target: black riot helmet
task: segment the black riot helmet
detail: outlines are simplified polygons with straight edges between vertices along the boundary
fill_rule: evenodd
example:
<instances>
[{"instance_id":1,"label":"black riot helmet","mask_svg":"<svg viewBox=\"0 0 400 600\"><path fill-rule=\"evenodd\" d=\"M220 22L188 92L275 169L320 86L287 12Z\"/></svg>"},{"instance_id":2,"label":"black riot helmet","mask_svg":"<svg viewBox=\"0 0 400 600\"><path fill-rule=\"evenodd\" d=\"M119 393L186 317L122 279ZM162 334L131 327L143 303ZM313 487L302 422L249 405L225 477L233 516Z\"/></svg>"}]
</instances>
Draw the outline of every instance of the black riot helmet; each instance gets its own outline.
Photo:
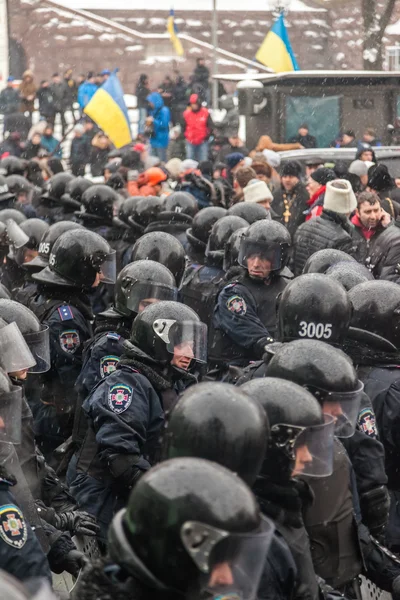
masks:
<instances>
[{"instance_id":1,"label":"black riot helmet","mask_svg":"<svg viewBox=\"0 0 400 600\"><path fill-rule=\"evenodd\" d=\"M278 339L283 342L299 339L317 339L332 344L342 344L349 329L352 311L351 303L345 290L341 284L319 273L310 273L298 277L288 284L279 299L278 320Z\"/></svg>"},{"instance_id":2,"label":"black riot helmet","mask_svg":"<svg viewBox=\"0 0 400 600\"><path fill-rule=\"evenodd\" d=\"M243 227L233 232L226 244L224 252L223 269L226 273L231 267L239 266L238 260L240 248L241 240L245 231L246 231L247 227Z\"/></svg>"},{"instance_id":3,"label":"black riot helmet","mask_svg":"<svg viewBox=\"0 0 400 600\"><path fill-rule=\"evenodd\" d=\"M164 232L150 232L140 237L132 248L131 261L144 260L152 260L160 263L167 267L172 272L179 288L185 269L185 252L181 243L173 236Z\"/></svg>"},{"instance_id":4,"label":"black riot helmet","mask_svg":"<svg viewBox=\"0 0 400 600\"><path fill-rule=\"evenodd\" d=\"M178 293L174 277L169 269L160 263L150 260L141 260L130 263L123 268L118 275L115 287L115 309L122 315L133 318L149 304L153 302L164 300L173 301L177 300Z\"/></svg>"},{"instance_id":5,"label":"black riot helmet","mask_svg":"<svg viewBox=\"0 0 400 600\"><path fill-rule=\"evenodd\" d=\"M59 221L49 227L44 233L40 241L38 248L38 256L24 266L30 270L41 270L48 266L50 253L54 244L64 232L76 229L84 229L83 225L70 221Z\"/></svg>"},{"instance_id":6,"label":"black riot helmet","mask_svg":"<svg viewBox=\"0 0 400 600\"><path fill-rule=\"evenodd\" d=\"M81 200L84 193L89 187L93 186L93 183L85 177L80 176L73 179L68 182L65 189L65 193L61 197L61 201L65 207L69 207L74 208L77 210L81 208L82 201Z\"/></svg>"},{"instance_id":7,"label":"black riot helmet","mask_svg":"<svg viewBox=\"0 0 400 600\"><path fill-rule=\"evenodd\" d=\"M101 236L93 232L86 230L80 231L78 236L74 229L63 233L55 243L49 257L49 265L40 272L32 275L33 279L43 284L52 286L73 287L81 289L90 289L96 281L98 274L104 283L115 283L116 275L115 252Z\"/></svg>"},{"instance_id":8,"label":"black riot helmet","mask_svg":"<svg viewBox=\"0 0 400 600\"><path fill-rule=\"evenodd\" d=\"M269 432L268 422L259 404L236 387L226 383L207 382L195 385L186 390L170 413L164 440L164 449L166 458L187 457L203 458L218 463L235 472L249 485L253 484L260 470L265 455Z\"/></svg>"},{"instance_id":9,"label":"black riot helmet","mask_svg":"<svg viewBox=\"0 0 400 600\"><path fill-rule=\"evenodd\" d=\"M180 191L171 193L166 199L161 213L183 214L193 218L197 214L198 210L198 204L196 198L191 194L187 192Z\"/></svg>"},{"instance_id":10,"label":"black riot helmet","mask_svg":"<svg viewBox=\"0 0 400 600\"><path fill-rule=\"evenodd\" d=\"M335 434L339 437L351 437L354 432L358 415L363 392L363 384L358 379L357 374L349 357L337 348L320 341L308 339L303 339L284 344L279 348L267 366L265 373L267 377L277 377L290 380L306 388L314 395L321 405L324 413L332 415L335 420Z\"/></svg>"},{"instance_id":11,"label":"black riot helmet","mask_svg":"<svg viewBox=\"0 0 400 600\"><path fill-rule=\"evenodd\" d=\"M272 536L273 528L270 521L261 514L254 496L243 481L227 469L209 461L193 458L178 458L161 463L143 475L133 489L127 506L114 517L109 533L109 550L111 558L118 563L125 562L142 566L137 573L140 579L140 569L147 574L146 579L153 587L184 595L191 594L195 597L207 597L217 591L209 585L216 568L223 563L231 565L232 581L228 588L236 590L234 596L247 600L252 600L256 597L258 584ZM220 584L218 594L223 593L224 585Z\"/></svg>"},{"instance_id":12,"label":"black riot helmet","mask_svg":"<svg viewBox=\"0 0 400 600\"><path fill-rule=\"evenodd\" d=\"M143 197L139 196L137 197L132 197L125 199L122 203L119 208L118 216L119 220L123 222L125 225L129 225L129 220L128 222L129 217L133 216L134 212L136 206Z\"/></svg>"},{"instance_id":13,"label":"black riot helmet","mask_svg":"<svg viewBox=\"0 0 400 600\"><path fill-rule=\"evenodd\" d=\"M245 228L249 226L248 222L240 217L227 215L218 220L213 226L209 237L205 253L208 263L212 262L222 268L225 246L233 232L240 228Z\"/></svg>"},{"instance_id":14,"label":"black riot helmet","mask_svg":"<svg viewBox=\"0 0 400 600\"><path fill-rule=\"evenodd\" d=\"M110 187L106 185L92 185L83 194L81 200L81 210L75 213L80 219L84 221L88 219L97 221L105 222L111 225L113 218L113 212L114 204L120 200L120 196Z\"/></svg>"},{"instance_id":15,"label":"black riot helmet","mask_svg":"<svg viewBox=\"0 0 400 600\"><path fill-rule=\"evenodd\" d=\"M157 197L149 196L144 198L135 205L132 216L128 217L129 224L137 233L143 233L147 226L155 220L163 208L163 201Z\"/></svg>"},{"instance_id":16,"label":"black riot helmet","mask_svg":"<svg viewBox=\"0 0 400 600\"><path fill-rule=\"evenodd\" d=\"M26 251L31 250L38 251L40 242L43 236L49 228L49 225L41 219L33 218L22 222L18 227L25 233L28 238L27 242L22 246L18 246L18 235L16 241L17 246L13 244L12 233L13 229L8 229L8 233L11 244L9 256L11 258L20 266L24 264L29 264L27 261Z\"/></svg>"},{"instance_id":17,"label":"black riot helmet","mask_svg":"<svg viewBox=\"0 0 400 600\"><path fill-rule=\"evenodd\" d=\"M58 204L61 203L61 199L63 195L66 191L67 184L75 179L70 173L61 172L54 175L48 180L45 193L42 196L42 200L43 199L55 202Z\"/></svg>"},{"instance_id":18,"label":"black riot helmet","mask_svg":"<svg viewBox=\"0 0 400 600\"><path fill-rule=\"evenodd\" d=\"M228 215L238 216L246 220L250 224L263 219L270 219L270 213L264 207L259 204L255 203L251 203L239 202L228 209Z\"/></svg>"},{"instance_id":19,"label":"black riot helmet","mask_svg":"<svg viewBox=\"0 0 400 600\"><path fill-rule=\"evenodd\" d=\"M6 176L13 175L24 175L25 169L25 162L21 159L17 157L13 156L7 156L0 161L0 170L1 174Z\"/></svg>"},{"instance_id":20,"label":"black riot helmet","mask_svg":"<svg viewBox=\"0 0 400 600\"><path fill-rule=\"evenodd\" d=\"M320 405L310 392L293 382L274 377L256 378L240 386L241 390L259 402L266 414L270 425L270 436L267 451L260 475L264 478L270 479L273 483L286 481L294 475L327 476L332 472L333 419L324 417ZM257 482L254 488L257 494ZM307 448L308 454L302 451ZM306 460L302 460L305 454Z\"/></svg>"},{"instance_id":21,"label":"black riot helmet","mask_svg":"<svg viewBox=\"0 0 400 600\"><path fill-rule=\"evenodd\" d=\"M188 370L198 363L206 364L207 360L207 326L201 322L197 314L190 308L177 302L163 301L146 307L136 318L133 323L130 339L132 343L148 356L162 365L170 365L180 347L180 356L185 357L183 370Z\"/></svg>"},{"instance_id":22,"label":"black riot helmet","mask_svg":"<svg viewBox=\"0 0 400 600\"><path fill-rule=\"evenodd\" d=\"M194 248L200 251L205 251L208 240L213 226L218 220L227 215L227 210L221 207L207 207L200 210L194 217L190 228L186 232L187 239Z\"/></svg>"},{"instance_id":23,"label":"black riot helmet","mask_svg":"<svg viewBox=\"0 0 400 600\"><path fill-rule=\"evenodd\" d=\"M0 176L0 202L13 201L15 200L15 195L16 194L11 191L7 182L7 178L1 175Z\"/></svg>"},{"instance_id":24,"label":"black riot helmet","mask_svg":"<svg viewBox=\"0 0 400 600\"><path fill-rule=\"evenodd\" d=\"M291 243L291 237L285 226L275 221L271 221L265 219L254 223L248 228L242 237L238 261L241 266L248 269L248 261L251 257L258 256L262 259L269 261L271 272L279 272L286 266L289 256L289 250ZM259 279L255 275L253 279Z\"/></svg>"},{"instance_id":25,"label":"black riot helmet","mask_svg":"<svg viewBox=\"0 0 400 600\"><path fill-rule=\"evenodd\" d=\"M354 258L348 254L340 250L329 248L317 251L308 258L303 269L303 274L310 273L326 273L327 270L335 264L341 262L356 262Z\"/></svg>"},{"instance_id":26,"label":"black riot helmet","mask_svg":"<svg viewBox=\"0 0 400 600\"><path fill-rule=\"evenodd\" d=\"M37 365L30 368L28 372L37 373L42 373L48 371L50 367L50 352L49 329L47 325L41 324L37 317L30 309L16 301L5 299L0 299L0 318L10 324L15 323L18 327Z\"/></svg>"},{"instance_id":27,"label":"black riot helmet","mask_svg":"<svg viewBox=\"0 0 400 600\"><path fill-rule=\"evenodd\" d=\"M348 291L357 285L364 282L373 280L374 278L370 271L363 265L359 263L351 261L340 262L333 265L326 271L326 275L342 284L344 288Z\"/></svg>"},{"instance_id":28,"label":"black riot helmet","mask_svg":"<svg viewBox=\"0 0 400 600\"><path fill-rule=\"evenodd\" d=\"M400 287L396 284L392 282L381 280L375 280L359 284L353 288L348 292L349 298L353 305L353 313L351 321L351 330L355 328L364 332L365 341L368 343L368 334L378 336L389 342L398 349L400 348ZM372 346L374 347L374 341L371 337ZM354 337L352 333L350 337Z\"/></svg>"},{"instance_id":29,"label":"black riot helmet","mask_svg":"<svg viewBox=\"0 0 400 600\"><path fill-rule=\"evenodd\" d=\"M8 186L9 190L12 195L16 196L17 200L19 194L24 193L28 196L33 192L33 186L24 176L20 175L11 175L4 178ZM1 182L0 185L1 188Z\"/></svg>"},{"instance_id":30,"label":"black riot helmet","mask_svg":"<svg viewBox=\"0 0 400 600\"><path fill-rule=\"evenodd\" d=\"M19 225L23 222L27 220L26 216L19 210L11 208L7 208L7 209L0 210L0 222L6 223L6 221L10 219L14 221Z\"/></svg>"}]
</instances>

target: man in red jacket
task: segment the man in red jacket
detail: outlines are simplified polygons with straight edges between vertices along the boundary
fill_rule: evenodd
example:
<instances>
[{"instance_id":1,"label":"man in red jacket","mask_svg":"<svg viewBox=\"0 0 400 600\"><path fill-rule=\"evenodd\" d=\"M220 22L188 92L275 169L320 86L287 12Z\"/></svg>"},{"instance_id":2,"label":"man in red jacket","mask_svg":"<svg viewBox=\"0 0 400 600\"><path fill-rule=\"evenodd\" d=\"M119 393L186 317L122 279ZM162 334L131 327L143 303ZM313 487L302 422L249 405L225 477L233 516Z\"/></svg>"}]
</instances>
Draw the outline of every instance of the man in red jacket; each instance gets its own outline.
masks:
<instances>
[{"instance_id":1,"label":"man in red jacket","mask_svg":"<svg viewBox=\"0 0 400 600\"><path fill-rule=\"evenodd\" d=\"M189 99L190 105L183 113L184 125L184 135L186 139L186 158L201 162L208 160L208 141L213 125L211 117L208 109L201 105L199 98L197 94L192 94Z\"/></svg>"}]
</instances>

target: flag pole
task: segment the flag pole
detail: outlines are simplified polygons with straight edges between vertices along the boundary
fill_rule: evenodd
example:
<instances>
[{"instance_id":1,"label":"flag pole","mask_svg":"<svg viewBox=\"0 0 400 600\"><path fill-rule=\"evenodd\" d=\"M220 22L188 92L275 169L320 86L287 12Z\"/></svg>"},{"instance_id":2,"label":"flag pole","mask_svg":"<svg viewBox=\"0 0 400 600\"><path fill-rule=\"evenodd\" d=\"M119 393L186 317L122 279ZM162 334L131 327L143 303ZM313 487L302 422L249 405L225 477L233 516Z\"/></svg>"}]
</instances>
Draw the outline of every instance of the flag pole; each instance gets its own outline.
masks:
<instances>
[{"instance_id":1,"label":"flag pole","mask_svg":"<svg viewBox=\"0 0 400 600\"><path fill-rule=\"evenodd\" d=\"M212 73L213 77L212 84L212 106L213 110L218 110L218 82L215 78L218 72L217 61L218 32L218 21L217 4L217 0L213 0L212 30L212 44L213 48L212 61Z\"/></svg>"}]
</instances>

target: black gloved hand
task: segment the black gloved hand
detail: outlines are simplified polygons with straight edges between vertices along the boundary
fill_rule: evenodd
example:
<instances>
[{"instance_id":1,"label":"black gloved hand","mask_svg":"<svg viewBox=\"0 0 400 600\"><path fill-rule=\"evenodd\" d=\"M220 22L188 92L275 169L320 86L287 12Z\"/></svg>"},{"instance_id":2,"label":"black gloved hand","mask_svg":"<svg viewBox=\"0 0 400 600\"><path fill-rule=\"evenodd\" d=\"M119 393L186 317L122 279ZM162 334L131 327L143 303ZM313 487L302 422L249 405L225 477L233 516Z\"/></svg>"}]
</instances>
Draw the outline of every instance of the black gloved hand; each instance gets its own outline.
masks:
<instances>
[{"instance_id":1,"label":"black gloved hand","mask_svg":"<svg viewBox=\"0 0 400 600\"><path fill-rule=\"evenodd\" d=\"M388 520L390 504L390 498L386 486L379 486L368 491L360 496L360 504L362 516L362 522L368 527L371 534L373 536L380 541L380 539L384 534Z\"/></svg>"},{"instance_id":2,"label":"black gloved hand","mask_svg":"<svg viewBox=\"0 0 400 600\"><path fill-rule=\"evenodd\" d=\"M62 570L60 571L66 571L72 575L77 578L81 569L86 565L88 561L83 553L76 549L75 549L68 552L59 564L59 566Z\"/></svg>"},{"instance_id":3,"label":"black gloved hand","mask_svg":"<svg viewBox=\"0 0 400 600\"><path fill-rule=\"evenodd\" d=\"M95 517L84 511L70 511L65 513L55 514L54 526L58 529L69 532L74 535L79 535L96 536L100 529L96 522Z\"/></svg>"}]
</instances>

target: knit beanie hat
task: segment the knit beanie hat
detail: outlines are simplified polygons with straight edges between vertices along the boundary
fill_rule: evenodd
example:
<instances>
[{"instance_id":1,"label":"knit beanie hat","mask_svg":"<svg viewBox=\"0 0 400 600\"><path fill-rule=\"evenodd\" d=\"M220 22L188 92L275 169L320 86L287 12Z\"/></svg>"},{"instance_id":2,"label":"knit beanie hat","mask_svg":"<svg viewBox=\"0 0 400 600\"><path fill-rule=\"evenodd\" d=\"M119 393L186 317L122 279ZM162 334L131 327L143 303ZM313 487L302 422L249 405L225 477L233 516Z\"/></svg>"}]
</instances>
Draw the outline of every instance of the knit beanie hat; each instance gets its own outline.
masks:
<instances>
[{"instance_id":1,"label":"knit beanie hat","mask_svg":"<svg viewBox=\"0 0 400 600\"><path fill-rule=\"evenodd\" d=\"M336 175L332 169L327 168L323 167L321 167L317 169L310 175L311 178L322 186L328 185L327 184L327 183L336 179Z\"/></svg>"},{"instance_id":2,"label":"knit beanie hat","mask_svg":"<svg viewBox=\"0 0 400 600\"><path fill-rule=\"evenodd\" d=\"M167 170L170 174L173 177L177 179L179 176L181 171L182 161L178 158L172 158L167 162L165 166Z\"/></svg>"},{"instance_id":3,"label":"knit beanie hat","mask_svg":"<svg viewBox=\"0 0 400 600\"><path fill-rule=\"evenodd\" d=\"M233 169L236 166L244 159L244 155L243 154L238 152L233 152L235 153L228 154L225 158L227 165L229 169Z\"/></svg>"},{"instance_id":4,"label":"knit beanie hat","mask_svg":"<svg viewBox=\"0 0 400 600\"><path fill-rule=\"evenodd\" d=\"M293 176L299 178L300 178L301 174L302 168L299 162L292 160L294 161L290 161L283 165L283 166L280 173L281 177L286 176Z\"/></svg>"},{"instance_id":5,"label":"knit beanie hat","mask_svg":"<svg viewBox=\"0 0 400 600\"><path fill-rule=\"evenodd\" d=\"M373 190L378 192L393 188L395 187L395 183L388 170L387 166L383 164L379 164L370 168L368 172L369 179L368 180L368 186Z\"/></svg>"},{"instance_id":6,"label":"knit beanie hat","mask_svg":"<svg viewBox=\"0 0 400 600\"><path fill-rule=\"evenodd\" d=\"M353 174L357 175L360 177L364 176L368 174L368 166L365 161L358 160L354 160L350 165L348 171Z\"/></svg>"},{"instance_id":7,"label":"knit beanie hat","mask_svg":"<svg viewBox=\"0 0 400 600\"><path fill-rule=\"evenodd\" d=\"M254 179L249 182L247 186L243 188L244 198L244 202L255 203L262 202L268 200L272 201L273 199L272 193L265 182L257 179Z\"/></svg>"},{"instance_id":8,"label":"knit beanie hat","mask_svg":"<svg viewBox=\"0 0 400 600\"><path fill-rule=\"evenodd\" d=\"M326 209L341 214L345 214L352 213L357 207L357 200L352 188L351 184L349 181L341 179L335 179L337 180L327 182L323 207Z\"/></svg>"}]
</instances>

